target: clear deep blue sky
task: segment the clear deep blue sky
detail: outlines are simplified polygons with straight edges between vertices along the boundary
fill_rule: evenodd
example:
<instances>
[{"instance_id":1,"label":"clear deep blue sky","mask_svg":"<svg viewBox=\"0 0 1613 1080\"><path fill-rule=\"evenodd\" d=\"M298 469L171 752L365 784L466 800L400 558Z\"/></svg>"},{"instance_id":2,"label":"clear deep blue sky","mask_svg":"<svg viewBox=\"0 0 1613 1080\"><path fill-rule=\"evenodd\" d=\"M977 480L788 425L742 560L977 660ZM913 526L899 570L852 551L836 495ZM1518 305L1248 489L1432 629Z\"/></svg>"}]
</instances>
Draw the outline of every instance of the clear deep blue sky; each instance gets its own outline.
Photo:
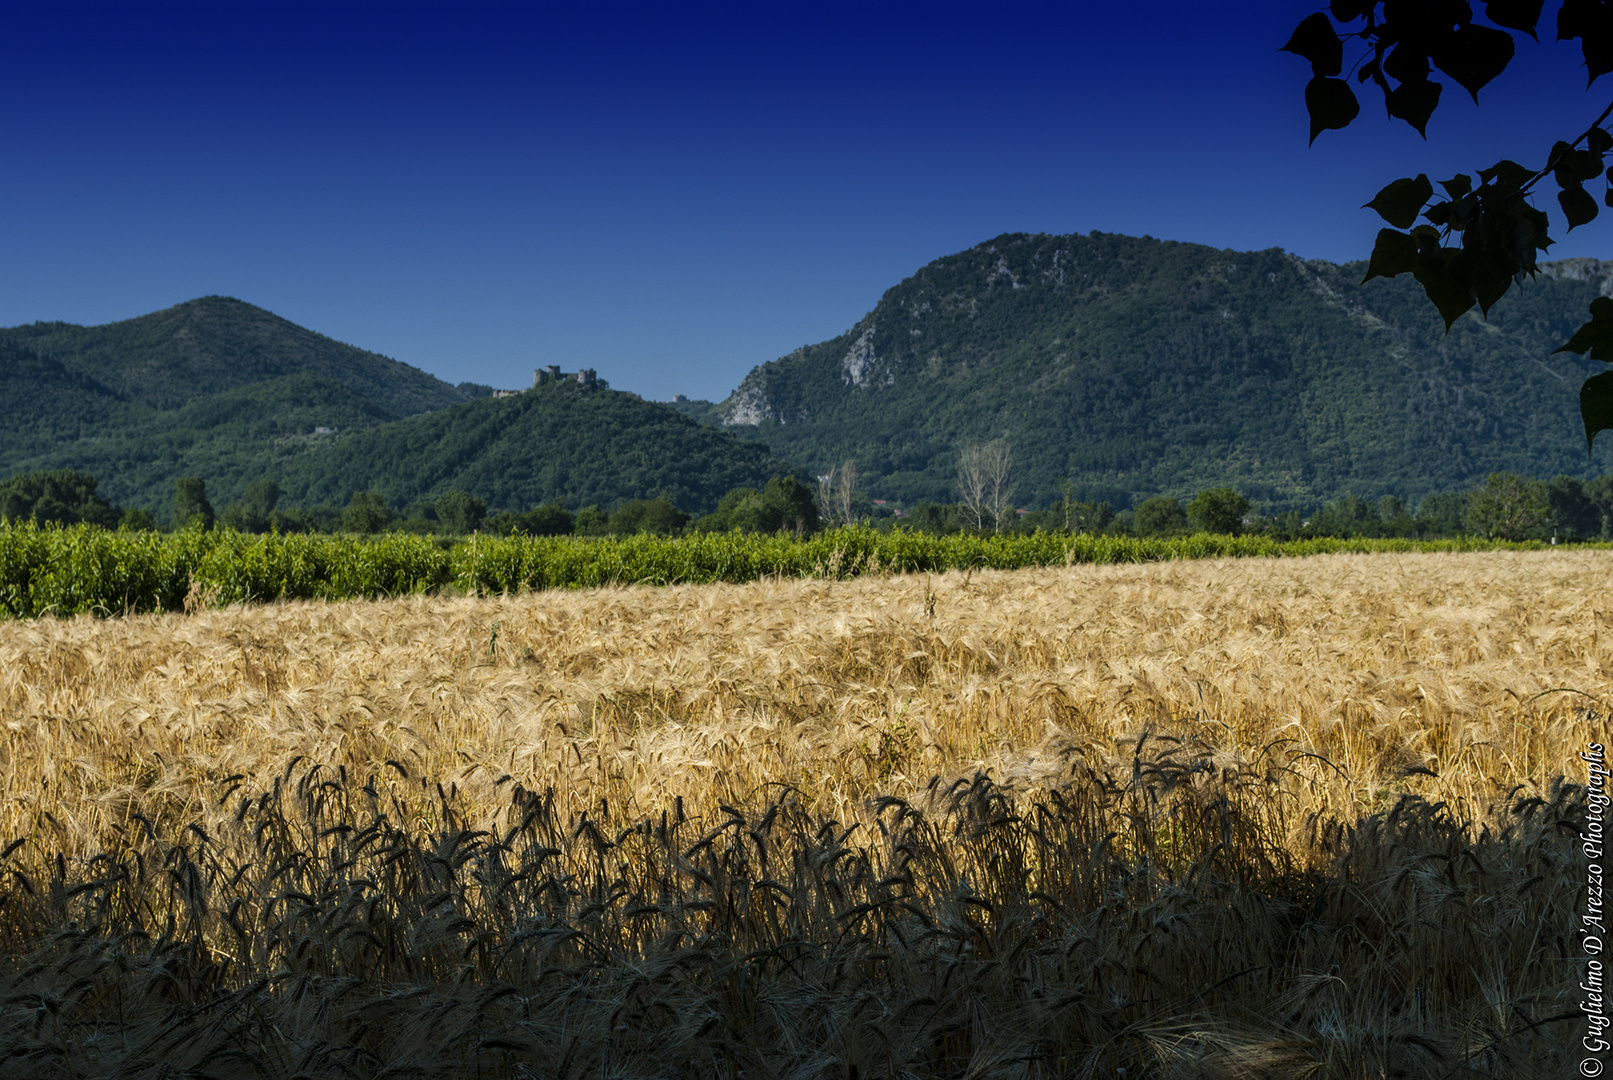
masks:
<instances>
[{"instance_id":1,"label":"clear deep blue sky","mask_svg":"<svg viewBox=\"0 0 1613 1080\"><path fill-rule=\"evenodd\" d=\"M1305 61L1275 50L1316 3L1160 4L891 3L577 4L329 4L15 4L0 38L0 326L54 319L91 324L136 316L206 294L233 295L324 333L449 378L523 387L535 365L593 366L615 386L652 398L725 396L752 366L847 330L891 286L929 261L1006 232L1115 232L1340 260L1365 257L1380 222L1359 205L1396 175L1469 171L1506 155L1536 165L1556 137L1583 129L1613 94L1613 76L1587 94L1573 45L1524 42L1514 66L1484 93L1479 110L1452 84L1425 142L1365 98L1362 119L1306 148ZM1611 255L1613 213L1569 236L1557 217L1555 255Z\"/></svg>"}]
</instances>

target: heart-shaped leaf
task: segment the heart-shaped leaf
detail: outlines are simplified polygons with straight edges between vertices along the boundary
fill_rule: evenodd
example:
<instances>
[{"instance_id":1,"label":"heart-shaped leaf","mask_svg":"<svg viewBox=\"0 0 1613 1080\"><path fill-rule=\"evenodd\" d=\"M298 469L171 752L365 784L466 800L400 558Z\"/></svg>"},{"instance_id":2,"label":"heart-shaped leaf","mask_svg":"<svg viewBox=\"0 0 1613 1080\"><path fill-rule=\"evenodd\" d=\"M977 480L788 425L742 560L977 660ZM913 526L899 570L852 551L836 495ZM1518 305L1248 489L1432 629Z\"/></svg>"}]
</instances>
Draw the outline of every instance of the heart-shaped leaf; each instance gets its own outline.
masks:
<instances>
[{"instance_id":1,"label":"heart-shaped leaf","mask_svg":"<svg viewBox=\"0 0 1613 1080\"><path fill-rule=\"evenodd\" d=\"M1506 293L1513 282L1514 269L1504 250L1498 249L1464 250L1463 255L1464 262L1463 275L1470 281L1481 312L1487 317L1489 311Z\"/></svg>"},{"instance_id":2,"label":"heart-shaped leaf","mask_svg":"<svg viewBox=\"0 0 1613 1080\"><path fill-rule=\"evenodd\" d=\"M1561 185L1563 175L1567 176L1569 184L1578 184L1597 178L1602 172L1602 154L1587 150L1573 150L1566 155L1558 172L1559 181Z\"/></svg>"},{"instance_id":3,"label":"heart-shaped leaf","mask_svg":"<svg viewBox=\"0 0 1613 1080\"><path fill-rule=\"evenodd\" d=\"M1596 201L1583 187L1571 187L1560 192L1558 198L1560 206L1568 222L1570 230L1594 220L1599 211Z\"/></svg>"},{"instance_id":4,"label":"heart-shaped leaf","mask_svg":"<svg viewBox=\"0 0 1613 1080\"><path fill-rule=\"evenodd\" d=\"M1288 51L1301 56L1311 62L1314 76L1320 77L1338 76L1342 69L1343 45L1326 14L1317 12L1302 20L1289 40L1279 51Z\"/></svg>"},{"instance_id":5,"label":"heart-shaped leaf","mask_svg":"<svg viewBox=\"0 0 1613 1080\"><path fill-rule=\"evenodd\" d=\"M1375 277L1393 277L1401 273L1416 273L1418 266L1418 246L1416 240L1408 234L1390 229L1382 229L1378 234L1363 284Z\"/></svg>"},{"instance_id":6,"label":"heart-shaped leaf","mask_svg":"<svg viewBox=\"0 0 1613 1080\"><path fill-rule=\"evenodd\" d=\"M1385 186L1365 207L1375 210L1385 221L1399 229L1409 229L1414 225L1423 206L1432 195L1432 186L1426 174L1420 174L1415 178L1401 178Z\"/></svg>"},{"instance_id":7,"label":"heart-shaped leaf","mask_svg":"<svg viewBox=\"0 0 1613 1080\"><path fill-rule=\"evenodd\" d=\"M1359 104L1352 90L1345 81L1335 78L1326 78L1318 76L1311 79L1305 90L1305 99L1311 122L1310 142L1314 143L1315 138L1324 130L1344 128L1359 114Z\"/></svg>"},{"instance_id":8,"label":"heart-shaped leaf","mask_svg":"<svg viewBox=\"0 0 1613 1080\"><path fill-rule=\"evenodd\" d=\"M1447 332L1457 319L1475 305L1476 299L1470 285L1455 272L1454 262L1459 253L1446 249L1432 247L1420 250L1416 277L1423 286L1428 297L1435 305L1446 325Z\"/></svg>"},{"instance_id":9,"label":"heart-shaped leaf","mask_svg":"<svg viewBox=\"0 0 1613 1080\"><path fill-rule=\"evenodd\" d=\"M1435 64L1470 92L1476 104L1479 91L1505 69L1514 55L1515 45L1510 35L1504 31L1468 23L1448 35L1431 56Z\"/></svg>"},{"instance_id":10,"label":"heart-shaped leaf","mask_svg":"<svg viewBox=\"0 0 1613 1080\"><path fill-rule=\"evenodd\" d=\"M1418 82L1403 82L1387 95L1387 104L1390 115L1405 120L1426 138L1426 124L1437 106L1443 87L1437 82L1426 80Z\"/></svg>"}]
</instances>

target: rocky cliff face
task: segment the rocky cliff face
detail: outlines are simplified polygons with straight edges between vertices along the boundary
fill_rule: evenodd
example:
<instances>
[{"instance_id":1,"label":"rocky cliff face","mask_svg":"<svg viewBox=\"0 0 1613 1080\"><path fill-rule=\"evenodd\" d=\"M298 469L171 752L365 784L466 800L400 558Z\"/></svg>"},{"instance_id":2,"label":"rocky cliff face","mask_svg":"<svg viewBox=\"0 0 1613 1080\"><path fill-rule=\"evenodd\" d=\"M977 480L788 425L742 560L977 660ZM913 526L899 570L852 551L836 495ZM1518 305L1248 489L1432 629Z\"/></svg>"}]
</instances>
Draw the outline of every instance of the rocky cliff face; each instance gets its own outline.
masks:
<instances>
[{"instance_id":1,"label":"rocky cliff face","mask_svg":"<svg viewBox=\"0 0 1613 1080\"><path fill-rule=\"evenodd\" d=\"M1554 280L1595 283L1601 296L1613 296L1613 263L1591 258L1573 258L1542 264L1539 269L1541 275Z\"/></svg>"}]
</instances>

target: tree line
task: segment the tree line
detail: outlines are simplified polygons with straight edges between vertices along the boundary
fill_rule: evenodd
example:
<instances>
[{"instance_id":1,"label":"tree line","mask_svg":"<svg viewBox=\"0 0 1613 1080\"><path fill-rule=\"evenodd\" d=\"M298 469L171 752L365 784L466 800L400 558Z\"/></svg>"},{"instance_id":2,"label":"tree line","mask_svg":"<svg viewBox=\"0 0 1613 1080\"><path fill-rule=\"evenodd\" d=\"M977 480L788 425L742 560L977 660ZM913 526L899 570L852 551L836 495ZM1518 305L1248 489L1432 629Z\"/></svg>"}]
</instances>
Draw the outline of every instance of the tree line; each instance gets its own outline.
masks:
<instances>
[{"instance_id":1,"label":"tree line","mask_svg":"<svg viewBox=\"0 0 1613 1080\"><path fill-rule=\"evenodd\" d=\"M1078 497L1074 484L1062 483L1063 498L1036 510L1013 506L1005 451L993 447L966 457L976 475L959 475L957 503L922 502L906 512L858 490L856 464L850 460L821 477L816 492L791 476L775 477L762 488L735 487L722 496L715 511L696 518L663 496L625 500L606 510L594 504L573 510L555 502L519 510L490 510L481 498L455 489L408 507L392 507L379 492L354 492L345 506L284 508L274 479L248 484L240 498L216 512L200 477L177 480L170 518L161 524L146 509L117 507L97 493L95 477L68 469L18 474L0 483L0 520L140 529L226 528L242 533L404 533L447 537L468 535L587 536L739 531L752 533L810 535L822 528L848 524L938 534L1043 531L1166 538L1198 532L1265 535L1282 541L1320 537L1420 539L1467 535L1506 540L1592 541L1613 539L1613 473L1586 482L1568 475L1539 481L1500 471L1469 491L1427 495L1413 507L1392 493L1373 499L1347 494L1304 513L1293 510L1267 515L1242 493L1230 487L1207 488L1186 501L1159 494L1124 505Z\"/></svg>"}]
</instances>

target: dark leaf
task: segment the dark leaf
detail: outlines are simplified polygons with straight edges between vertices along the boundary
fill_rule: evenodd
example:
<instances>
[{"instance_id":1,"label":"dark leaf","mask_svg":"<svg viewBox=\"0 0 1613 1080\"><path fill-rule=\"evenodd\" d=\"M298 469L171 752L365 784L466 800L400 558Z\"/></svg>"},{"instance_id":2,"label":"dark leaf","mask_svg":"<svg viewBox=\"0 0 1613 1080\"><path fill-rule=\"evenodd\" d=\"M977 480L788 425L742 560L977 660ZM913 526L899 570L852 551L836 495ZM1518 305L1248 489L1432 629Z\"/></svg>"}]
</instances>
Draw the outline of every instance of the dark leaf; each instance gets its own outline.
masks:
<instances>
[{"instance_id":1,"label":"dark leaf","mask_svg":"<svg viewBox=\"0 0 1613 1080\"><path fill-rule=\"evenodd\" d=\"M1579 39L1590 82L1613 69L1613 12L1597 0L1565 0L1557 18L1557 40Z\"/></svg>"},{"instance_id":2,"label":"dark leaf","mask_svg":"<svg viewBox=\"0 0 1613 1080\"><path fill-rule=\"evenodd\" d=\"M1510 34L1493 28L1470 24L1461 27L1446 37L1432 56L1434 63L1466 89L1477 103L1479 91L1503 71L1513 57L1515 46Z\"/></svg>"},{"instance_id":3,"label":"dark leaf","mask_svg":"<svg viewBox=\"0 0 1613 1080\"><path fill-rule=\"evenodd\" d=\"M1485 12L1490 21L1497 25L1527 33L1539 40L1536 30L1543 6L1543 0L1488 0L1485 5Z\"/></svg>"},{"instance_id":4,"label":"dark leaf","mask_svg":"<svg viewBox=\"0 0 1613 1080\"><path fill-rule=\"evenodd\" d=\"M1416 240L1410 235L1390 229L1380 229L1370 260L1367 273L1361 284L1376 277L1393 277L1402 273L1416 273L1418 266L1418 248Z\"/></svg>"},{"instance_id":5,"label":"dark leaf","mask_svg":"<svg viewBox=\"0 0 1613 1080\"><path fill-rule=\"evenodd\" d=\"M1441 84L1431 81L1417 82L1404 82L1388 94L1388 108L1390 115L1405 120L1426 138L1426 123L1437 106L1442 89Z\"/></svg>"},{"instance_id":6,"label":"dark leaf","mask_svg":"<svg viewBox=\"0 0 1613 1080\"><path fill-rule=\"evenodd\" d=\"M1513 265L1508 255L1508 246L1505 242L1503 230L1510 217L1505 211L1498 212L1481 208L1467 223L1467 227L1462 234L1462 246L1464 251L1472 252L1477 257L1499 259L1508 275L1516 271L1517 267Z\"/></svg>"},{"instance_id":7,"label":"dark leaf","mask_svg":"<svg viewBox=\"0 0 1613 1080\"><path fill-rule=\"evenodd\" d=\"M1330 9L1333 17L1341 23L1348 22L1364 17L1374 6L1375 0L1331 0Z\"/></svg>"},{"instance_id":8,"label":"dark leaf","mask_svg":"<svg viewBox=\"0 0 1613 1080\"><path fill-rule=\"evenodd\" d=\"M1415 223L1419 212L1432 194L1432 186L1426 174L1420 174L1415 178L1401 178L1384 187L1365 207L1373 209L1388 223L1400 229L1410 229Z\"/></svg>"},{"instance_id":9,"label":"dark leaf","mask_svg":"<svg viewBox=\"0 0 1613 1080\"><path fill-rule=\"evenodd\" d=\"M1586 27L1596 20L1600 5L1596 0L1564 0L1557 16L1557 41L1570 40L1581 37Z\"/></svg>"},{"instance_id":10,"label":"dark leaf","mask_svg":"<svg viewBox=\"0 0 1613 1080\"><path fill-rule=\"evenodd\" d=\"M1536 251L1544 251L1554 243L1548 236L1549 219L1545 213L1520 201L1515 207L1508 231L1507 240L1511 256L1522 272L1534 275L1537 266Z\"/></svg>"},{"instance_id":11,"label":"dark leaf","mask_svg":"<svg viewBox=\"0 0 1613 1080\"><path fill-rule=\"evenodd\" d=\"M1613 135L1601 127L1593 127L1587 134L1587 145L1590 151L1595 154L1606 154L1609 150L1613 150Z\"/></svg>"},{"instance_id":12,"label":"dark leaf","mask_svg":"<svg viewBox=\"0 0 1613 1080\"><path fill-rule=\"evenodd\" d=\"M1503 160L1488 169L1480 170L1479 174L1482 182L1488 184L1493 178L1500 187L1510 190L1518 190L1535 175L1534 171L1510 160Z\"/></svg>"},{"instance_id":13,"label":"dark leaf","mask_svg":"<svg viewBox=\"0 0 1613 1080\"><path fill-rule=\"evenodd\" d=\"M1588 36L1582 41L1582 52L1588 73L1588 86L1603 74L1613 71L1613 33L1605 28L1602 33L1594 37Z\"/></svg>"},{"instance_id":14,"label":"dark leaf","mask_svg":"<svg viewBox=\"0 0 1613 1080\"><path fill-rule=\"evenodd\" d=\"M1604 204L1613 209L1613 186L1609 186L1604 196Z\"/></svg>"},{"instance_id":15,"label":"dark leaf","mask_svg":"<svg viewBox=\"0 0 1613 1080\"><path fill-rule=\"evenodd\" d=\"M1379 69L1379 65L1377 61L1373 60L1361 66L1356 75L1358 83L1363 83L1377 75Z\"/></svg>"},{"instance_id":16,"label":"dark leaf","mask_svg":"<svg viewBox=\"0 0 1613 1080\"><path fill-rule=\"evenodd\" d=\"M1613 363L1613 300L1603 297L1599 297L1590 303L1591 320L1579 327L1569 341L1552 352L1568 351L1588 356L1589 359Z\"/></svg>"},{"instance_id":17,"label":"dark leaf","mask_svg":"<svg viewBox=\"0 0 1613 1080\"><path fill-rule=\"evenodd\" d=\"M1314 77L1338 76L1342 68L1342 42L1325 14L1318 12L1304 18L1289 40L1279 51L1289 51L1311 61Z\"/></svg>"},{"instance_id":18,"label":"dark leaf","mask_svg":"<svg viewBox=\"0 0 1613 1080\"><path fill-rule=\"evenodd\" d=\"M1433 204L1422 216L1432 225L1444 228L1451 225L1454 207L1449 201Z\"/></svg>"},{"instance_id":19,"label":"dark leaf","mask_svg":"<svg viewBox=\"0 0 1613 1080\"><path fill-rule=\"evenodd\" d=\"M1453 272L1452 261L1458 253L1435 247L1434 250L1422 249L1419 254L1419 267L1415 275L1445 321L1447 332L1458 318L1474 306L1476 299L1470 286Z\"/></svg>"},{"instance_id":20,"label":"dark leaf","mask_svg":"<svg viewBox=\"0 0 1613 1080\"><path fill-rule=\"evenodd\" d=\"M1359 103L1346 82L1336 78L1313 77L1307 85L1305 92L1305 99L1311 122L1310 142L1313 143L1322 130L1344 128L1359 114Z\"/></svg>"},{"instance_id":21,"label":"dark leaf","mask_svg":"<svg viewBox=\"0 0 1613 1080\"><path fill-rule=\"evenodd\" d=\"M1559 185L1565 186L1576 185L1596 178L1602 174L1602 162L1601 155L1588 150L1574 150L1567 154L1558 170ZM1563 184L1562 178L1566 174L1569 184Z\"/></svg>"},{"instance_id":22,"label":"dark leaf","mask_svg":"<svg viewBox=\"0 0 1613 1080\"><path fill-rule=\"evenodd\" d=\"M1451 179L1440 183L1452 199L1459 199L1468 194L1472 189L1471 178L1465 174L1458 174Z\"/></svg>"},{"instance_id":23,"label":"dark leaf","mask_svg":"<svg viewBox=\"0 0 1613 1080\"><path fill-rule=\"evenodd\" d=\"M1402 43L1394 48L1385 58L1382 65L1384 73L1399 82L1420 82L1427 79L1430 69L1428 56L1408 43Z\"/></svg>"},{"instance_id":24,"label":"dark leaf","mask_svg":"<svg viewBox=\"0 0 1613 1080\"><path fill-rule=\"evenodd\" d=\"M1576 183L1571 174L1569 159L1573 152L1571 144L1559 139L1554 145L1548 157L1548 162L1546 168L1552 170L1555 178L1560 187L1566 187Z\"/></svg>"},{"instance_id":25,"label":"dark leaf","mask_svg":"<svg viewBox=\"0 0 1613 1080\"><path fill-rule=\"evenodd\" d=\"M1475 250L1463 252L1465 265L1463 276L1470 280L1481 312L1487 317L1489 311L1508 291L1513 281L1513 269L1503 250Z\"/></svg>"},{"instance_id":26,"label":"dark leaf","mask_svg":"<svg viewBox=\"0 0 1613 1080\"><path fill-rule=\"evenodd\" d=\"M1581 187L1571 187L1559 192L1558 200L1569 226L1570 230L1580 225L1586 224L1595 219L1599 211L1595 198Z\"/></svg>"},{"instance_id":27,"label":"dark leaf","mask_svg":"<svg viewBox=\"0 0 1613 1080\"><path fill-rule=\"evenodd\" d=\"M1489 283L1488 274L1500 274L1511 280L1524 273L1533 274L1535 269L1536 241L1544 238L1544 216L1516 194L1502 200L1490 200L1481 207L1463 234L1462 247L1478 261L1469 275L1481 304L1488 312L1489 294L1495 293L1500 283Z\"/></svg>"},{"instance_id":28,"label":"dark leaf","mask_svg":"<svg viewBox=\"0 0 1613 1080\"><path fill-rule=\"evenodd\" d=\"M1580 408L1586 436L1588 454L1593 451L1594 436L1601 431L1613 429L1613 372L1603 372L1586 380L1580 391Z\"/></svg>"}]
</instances>

